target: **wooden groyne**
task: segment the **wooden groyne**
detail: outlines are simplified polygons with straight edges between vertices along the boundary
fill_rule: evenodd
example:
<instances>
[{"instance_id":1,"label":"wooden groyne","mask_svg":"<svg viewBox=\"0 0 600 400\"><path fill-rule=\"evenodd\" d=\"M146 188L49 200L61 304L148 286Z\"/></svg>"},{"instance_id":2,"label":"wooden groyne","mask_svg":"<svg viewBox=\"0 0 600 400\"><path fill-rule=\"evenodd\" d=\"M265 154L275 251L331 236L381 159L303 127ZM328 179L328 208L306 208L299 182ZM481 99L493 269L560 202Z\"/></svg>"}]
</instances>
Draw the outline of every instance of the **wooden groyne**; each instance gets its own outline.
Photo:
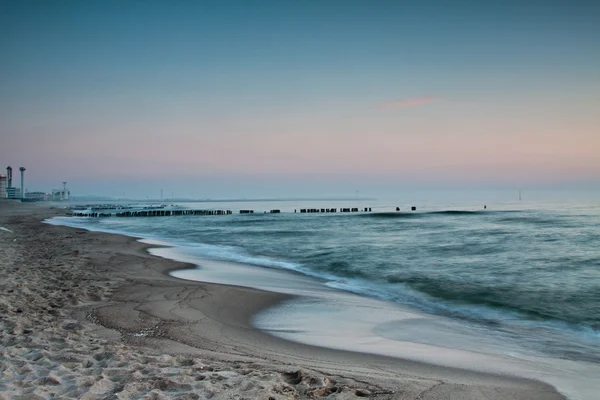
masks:
<instances>
[{"instance_id":1,"label":"wooden groyne","mask_svg":"<svg viewBox=\"0 0 600 400\"><path fill-rule=\"evenodd\" d=\"M168 208L167 204L140 205L130 204L120 204L116 205L112 204L91 204L89 205L74 206L70 208L74 212L91 212L93 213L99 211L114 211L116 212L124 210L156 210Z\"/></svg>"},{"instance_id":2,"label":"wooden groyne","mask_svg":"<svg viewBox=\"0 0 600 400\"><path fill-rule=\"evenodd\" d=\"M220 215L232 215L234 211L228 210L208 210L204 209L200 210L186 209L166 209L162 206L152 208L146 207L135 210L130 210L129 208L116 206L105 209L91 208L84 210L76 207L66 214L69 216L102 218L111 217L154 217L177 216L184 216L203 215L207 216ZM303 213L355 213L362 212L367 213L372 211L372 207L357 208L359 207L348 207L346 208L309 208L295 209L294 213L298 212ZM254 214L256 211L249 209L241 209L238 214ZM269 211L264 211L264 213L275 214L281 214L281 209L273 209ZM412 206L411 210L416 212L416 207ZM396 207L396 211L400 211L400 207Z\"/></svg>"},{"instance_id":3,"label":"wooden groyne","mask_svg":"<svg viewBox=\"0 0 600 400\"><path fill-rule=\"evenodd\" d=\"M66 215L70 216L85 217L148 217L171 216L196 215L230 215L234 212L230 210L166 210L159 209L155 210L150 210L128 211L112 213L94 212L73 212Z\"/></svg>"},{"instance_id":4,"label":"wooden groyne","mask_svg":"<svg viewBox=\"0 0 600 400\"><path fill-rule=\"evenodd\" d=\"M338 212L337 208L312 208L308 209L300 209L300 213L334 213ZM361 210L361 209L354 207L356 208L341 208L340 207L339 212L346 213L351 212L370 212L373 210L369 207L366 207Z\"/></svg>"}]
</instances>

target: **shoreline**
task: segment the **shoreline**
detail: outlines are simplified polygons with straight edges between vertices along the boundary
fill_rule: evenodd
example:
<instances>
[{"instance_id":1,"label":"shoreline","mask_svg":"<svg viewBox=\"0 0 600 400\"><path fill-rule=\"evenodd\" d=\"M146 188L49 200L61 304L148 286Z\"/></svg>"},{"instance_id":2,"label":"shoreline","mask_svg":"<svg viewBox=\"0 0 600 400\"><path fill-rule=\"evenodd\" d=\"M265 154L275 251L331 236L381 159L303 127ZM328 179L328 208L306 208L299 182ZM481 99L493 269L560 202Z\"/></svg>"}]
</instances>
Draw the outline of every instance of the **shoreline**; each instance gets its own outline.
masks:
<instances>
[{"instance_id":1,"label":"shoreline","mask_svg":"<svg viewBox=\"0 0 600 400\"><path fill-rule=\"evenodd\" d=\"M237 286L189 281L170 276L169 272L196 266L150 255L148 249L160 246L140 242L138 238L41 223L43 219L61 214L60 210L20 204L8 207L0 203L0 225L14 232L0 232L1 244L9 246L12 235L25 242L24 250L50 243L61 246L62 253L54 257L65 271L80 268L88 274L85 285L109 288L92 296L72 291L71 303L63 307L64 313L48 323L54 326L76 319L81 328L80 341L99 340L114 354L97 360L98 368L108 369L112 358L145 358L155 364L155 371L145 377L140 371L129 371L130 375L149 382L165 378L161 362L177 370L181 383L170 373L167 386L137 388L132 380L114 383L109 376L93 383L88 389L103 381L105 392L88 390L84 394L94 396L120 393L120 398L137 398L144 395L172 395L169 386L178 388L176 396L200 394L200 398L224 398L233 394L248 397L279 398L310 397L353 398L363 395L383 399L440 398L542 399L565 398L547 384L524 378L495 375L388 357L323 348L292 342L275 337L252 326L251 319L258 312L293 297L286 295ZM0 380L0 396L6 396L6 389L16 389ZM61 385L50 385L45 394L59 393ZM53 333L69 336L74 330L60 329ZM41 397L45 385L31 391ZM8 318L19 319L23 312L12 315L10 309ZM28 328L30 335L37 335L35 326ZM36 268L33 264L20 268Z\"/></svg>"}]
</instances>

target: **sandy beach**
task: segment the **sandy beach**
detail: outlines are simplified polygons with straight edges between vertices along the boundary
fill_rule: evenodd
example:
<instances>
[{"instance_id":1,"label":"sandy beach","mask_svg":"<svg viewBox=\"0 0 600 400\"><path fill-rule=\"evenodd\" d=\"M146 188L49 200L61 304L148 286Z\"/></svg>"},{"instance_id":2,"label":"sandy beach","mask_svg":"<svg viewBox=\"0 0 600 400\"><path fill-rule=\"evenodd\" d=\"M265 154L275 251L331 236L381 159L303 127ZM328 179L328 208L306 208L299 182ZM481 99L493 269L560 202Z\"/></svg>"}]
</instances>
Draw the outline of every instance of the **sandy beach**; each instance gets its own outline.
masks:
<instances>
[{"instance_id":1,"label":"sandy beach","mask_svg":"<svg viewBox=\"0 0 600 400\"><path fill-rule=\"evenodd\" d=\"M43 219L64 214L64 210L47 205L0 202L0 217L0 284L0 399L291 399L299 398L450 399L563 399L550 385L532 380L443 367L395 358L349 352L299 344L271 336L253 327L250 320L257 312L290 297L285 295L240 287L189 281L171 277L168 271L195 267L150 255L147 251L149 246L129 237L45 224Z\"/></svg>"}]
</instances>

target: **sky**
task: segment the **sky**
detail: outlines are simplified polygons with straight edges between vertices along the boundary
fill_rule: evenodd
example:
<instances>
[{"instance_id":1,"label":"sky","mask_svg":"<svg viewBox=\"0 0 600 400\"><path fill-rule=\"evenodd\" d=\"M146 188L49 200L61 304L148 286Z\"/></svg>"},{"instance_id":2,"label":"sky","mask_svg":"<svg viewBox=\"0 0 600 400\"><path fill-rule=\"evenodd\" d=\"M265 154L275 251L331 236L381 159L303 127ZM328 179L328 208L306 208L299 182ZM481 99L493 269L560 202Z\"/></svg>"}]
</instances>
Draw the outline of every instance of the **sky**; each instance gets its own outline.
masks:
<instances>
[{"instance_id":1,"label":"sky","mask_svg":"<svg viewBox=\"0 0 600 400\"><path fill-rule=\"evenodd\" d=\"M135 197L158 197L161 189L174 196L203 198L301 196L376 195L391 188L478 188L515 190L536 187L600 189L600 2L586 1L295 1L61 1L1 0L0 5L0 163L26 169L26 189L48 191L66 181L72 193Z\"/></svg>"}]
</instances>

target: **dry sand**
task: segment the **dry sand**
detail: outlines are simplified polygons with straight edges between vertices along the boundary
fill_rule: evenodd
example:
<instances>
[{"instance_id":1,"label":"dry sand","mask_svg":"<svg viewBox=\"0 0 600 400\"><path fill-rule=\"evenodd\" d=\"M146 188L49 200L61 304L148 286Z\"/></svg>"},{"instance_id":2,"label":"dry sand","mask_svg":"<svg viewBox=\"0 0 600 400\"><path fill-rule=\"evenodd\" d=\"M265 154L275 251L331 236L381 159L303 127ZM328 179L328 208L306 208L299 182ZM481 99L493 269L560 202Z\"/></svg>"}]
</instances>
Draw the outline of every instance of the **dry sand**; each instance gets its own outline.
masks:
<instances>
[{"instance_id":1,"label":"dry sand","mask_svg":"<svg viewBox=\"0 0 600 400\"><path fill-rule=\"evenodd\" d=\"M168 270L192 267L152 256L145 252L148 246L128 237L88 231L40 223L46 217L65 214L60 209L38 204L25 204L3 201L0 207L0 243L0 399L292 399L296 398L455 399L562 399L551 386L530 380L441 367L398 359L333 350L294 343L270 336L252 327L249 320L256 312L286 298L282 295L252 289L179 280L168 275Z\"/></svg>"}]
</instances>

